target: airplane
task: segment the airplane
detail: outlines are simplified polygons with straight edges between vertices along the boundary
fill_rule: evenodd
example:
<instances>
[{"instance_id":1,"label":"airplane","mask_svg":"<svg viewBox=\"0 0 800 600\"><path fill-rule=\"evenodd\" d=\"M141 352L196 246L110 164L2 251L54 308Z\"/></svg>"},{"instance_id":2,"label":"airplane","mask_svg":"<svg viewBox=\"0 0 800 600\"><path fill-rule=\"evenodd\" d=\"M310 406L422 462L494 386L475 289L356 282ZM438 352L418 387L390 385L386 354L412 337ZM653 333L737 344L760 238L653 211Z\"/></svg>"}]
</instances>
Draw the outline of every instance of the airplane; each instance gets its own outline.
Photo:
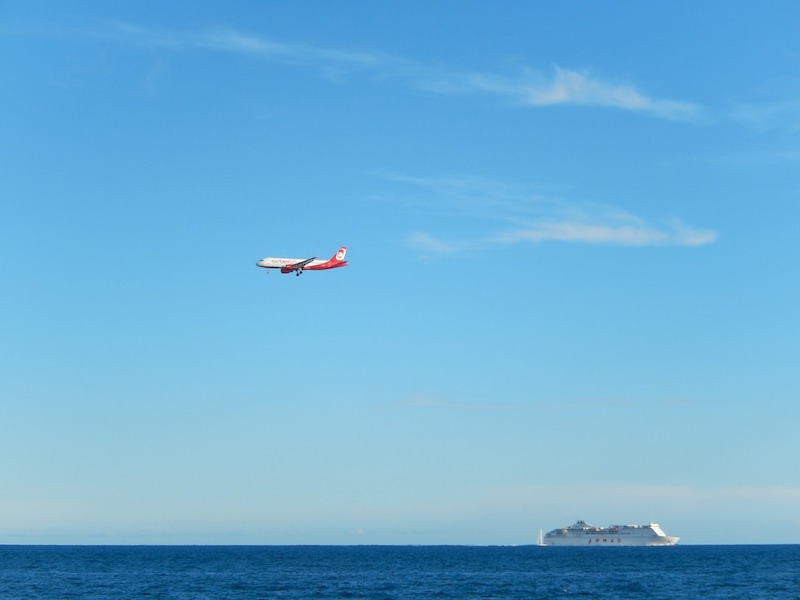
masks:
<instances>
[{"instance_id":1,"label":"airplane","mask_svg":"<svg viewBox=\"0 0 800 600\"><path fill-rule=\"evenodd\" d=\"M277 258L265 257L257 262L256 266L268 269L280 269L280 273L287 274L293 272L298 276L302 274L304 270L324 270L347 266L349 264L345 261L346 247L342 245L333 257L326 261L317 259L317 257L313 257L306 259L284 258Z\"/></svg>"}]
</instances>

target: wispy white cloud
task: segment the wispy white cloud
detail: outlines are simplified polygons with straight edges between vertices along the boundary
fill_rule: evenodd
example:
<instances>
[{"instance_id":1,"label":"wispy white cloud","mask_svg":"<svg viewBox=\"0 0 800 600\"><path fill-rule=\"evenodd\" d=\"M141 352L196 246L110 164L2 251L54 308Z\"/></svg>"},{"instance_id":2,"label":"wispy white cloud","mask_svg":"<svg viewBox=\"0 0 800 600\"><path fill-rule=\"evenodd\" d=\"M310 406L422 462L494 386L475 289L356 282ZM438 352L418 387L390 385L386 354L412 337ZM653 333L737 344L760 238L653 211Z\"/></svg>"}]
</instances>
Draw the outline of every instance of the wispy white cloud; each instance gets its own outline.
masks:
<instances>
[{"instance_id":1,"label":"wispy white cloud","mask_svg":"<svg viewBox=\"0 0 800 600\"><path fill-rule=\"evenodd\" d=\"M501 78L495 75L477 74L470 75L466 80L469 84L465 88L514 98L521 105L539 107L559 105L576 105L613 108L632 111L672 120L694 120L702 114L702 108L694 103L650 97L641 92L633 85L608 82L588 73L555 66L552 77L528 70L516 78Z\"/></svg>"},{"instance_id":2,"label":"wispy white cloud","mask_svg":"<svg viewBox=\"0 0 800 600\"><path fill-rule=\"evenodd\" d=\"M230 29L220 29L201 31L187 31L152 29L128 23L112 23L101 33L102 37L113 39L122 43L128 42L156 49L186 50L197 49L243 55L270 61L291 64L326 67L333 66L356 68L376 68L383 60L378 54L330 49L299 43L283 42Z\"/></svg>"},{"instance_id":3,"label":"wispy white cloud","mask_svg":"<svg viewBox=\"0 0 800 600\"><path fill-rule=\"evenodd\" d=\"M557 68L555 78L548 87L531 90L531 103L535 105L566 104L575 104L605 106L651 113L657 116L674 119L683 119L692 117L698 113L700 109L696 104L671 100L646 97L632 86L611 84L592 78L583 73Z\"/></svg>"},{"instance_id":4,"label":"wispy white cloud","mask_svg":"<svg viewBox=\"0 0 800 600\"><path fill-rule=\"evenodd\" d=\"M763 103L739 103L733 106L729 113L732 119L759 131L782 130L794 133L800 130L800 98L795 97L787 100Z\"/></svg>"},{"instance_id":5,"label":"wispy white cloud","mask_svg":"<svg viewBox=\"0 0 800 600\"><path fill-rule=\"evenodd\" d=\"M162 49L182 50L193 49L232 53L278 63L300 65L316 68L328 75L335 74L340 77L357 72L369 72L378 77L396 79L411 87L439 94L479 94L495 96L522 107L542 107L558 105L594 106L620 109L672 120L690 120L700 114L701 108L693 103L651 97L641 92L634 85L610 83L585 72L556 67L550 75L534 69L524 68L515 75L475 72L437 67L421 64L402 57L379 52L337 49L299 43L284 42L232 29L221 29L205 31L175 31L150 29L127 23L114 23L101 33L106 37Z\"/></svg>"},{"instance_id":6,"label":"wispy white cloud","mask_svg":"<svg viewBox=\"0 0 800 600\"><path fill-rule=\"evenodd\" d=\"M706 228L691 227L674 218L653 222L607 205L569 201L548 191L526 190L518 186L477 178L444 177L440 178L408 177L391 176L393 180L418 188L421 193L405 203L421 212L428 211L435 215L482 221L490 231L467 239L445 241L442 237L429 232L415 231L406 240L410 247L432 253L450 254L461 251L513 244L557 242L602 245L641 246L701 246L714 242L718 236L717 232Z\"/></svg>"},{"instance_id":7,"label":"wispy white cloud","mask_svg":"<svg viewBox=\"0 0 800 600\"><path fill-rule=\"evenodd\" d=\"M443 241L435 238L429 234L420 232L414 232L409 235L407 239L408 245L417 250L439 254L455 253L459 250L459 246L455 244Z\"/></svg>"},{"instance_id":8,"label":"wispy white cloud","mask_svg":"<svg viewBox=\"0 0 800 600\"><path fill-rule=\"evenodd\" d=\"M554 221L550 220L532 221L525 227L515 229L499 231L483 238L470 241L465 240L458 242L440 240L430 233L415 232L406 239L410 247L435 253L446 253L451 254L459 251L477 248L484 248L489 245L508 245L522 243L538 243L553 242L641 247L648 246L700 246L712 243L718 238L717 232L709 229L691 228L678 224L654 226L637 219L638 224L605 222L600 219L593 221L590 215L589 220L571 221Z\"/></svg>"},{"instance_id":9,"label":"wispy white cloud","mask_svg":"<svg viewBox=\"0 0 800 600\"><path fill-rule=\"evenodd\" d=\"M699 246L713 242L717 236L716 232L705 229L695 229L676 224L658 227L646 223L642 220L630 217L616 222L606 222L589 216L587 221L540 221L530 223L528 227L500 232L492 238L495 242L510 244L522 242L543 242L550 241L631 246L674 245L681 246Z\"/></svg>"},{"instance_id":10,"label":"wispy white cloud","mask_svg":"<svg viewBox=\"0 0 800 600\"><path fill-rule=\"evenodd\" d=\"M703 160L713 163L738 166L746 166L779 165L796 163L800 163L800 149L794 148L788 148L783 150L779 149L775 150L771 149L762 151L751 149L746 151L732 152L726 154L709 157L702 157L695 160Z\"/></svg>"}]
</instances>

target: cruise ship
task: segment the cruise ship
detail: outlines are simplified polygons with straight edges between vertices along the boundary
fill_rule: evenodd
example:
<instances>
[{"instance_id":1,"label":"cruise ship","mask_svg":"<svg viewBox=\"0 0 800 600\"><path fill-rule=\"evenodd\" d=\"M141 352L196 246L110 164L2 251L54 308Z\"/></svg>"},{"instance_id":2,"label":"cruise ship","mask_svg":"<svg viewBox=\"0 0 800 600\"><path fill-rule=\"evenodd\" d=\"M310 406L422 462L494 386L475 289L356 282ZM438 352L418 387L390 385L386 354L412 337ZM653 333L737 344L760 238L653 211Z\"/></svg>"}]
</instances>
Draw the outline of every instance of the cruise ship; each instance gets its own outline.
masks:
<instances>
[{"instance_id":1,"label":"cruise ship","mask_svg":"<svg viewBox=\"0 0 800 600\"><path fill-rule=\"evenodd\" d=\"M651 522L645 525L613 525L602 528L593 526L579 519L575 524L562 528L558 528L546 533L539 544L546 546L669 546L677 544L679 538L666 535L659 525Z\"/></svg>"}]
</instances>

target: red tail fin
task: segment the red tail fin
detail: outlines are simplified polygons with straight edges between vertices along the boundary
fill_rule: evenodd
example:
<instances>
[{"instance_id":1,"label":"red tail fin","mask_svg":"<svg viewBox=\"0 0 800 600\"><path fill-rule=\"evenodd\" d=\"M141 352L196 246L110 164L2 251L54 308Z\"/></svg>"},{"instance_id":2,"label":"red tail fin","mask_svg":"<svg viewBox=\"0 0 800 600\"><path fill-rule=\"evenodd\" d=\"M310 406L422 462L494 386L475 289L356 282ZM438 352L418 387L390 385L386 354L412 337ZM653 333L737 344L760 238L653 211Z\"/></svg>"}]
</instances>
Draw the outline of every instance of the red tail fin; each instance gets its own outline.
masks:
<instances>
[{"instance_id":1,"label":"red tail fin","mask_svg":"<svg viewBox=\"0 0 800 600\"><path fill-rule=\"evenodd\" d=\"M347 266L347 261L345 260L346 252L346 246L341 246L334 256L329 259L324 265L323 268L327 268L325 269Z\"/></svg>"},{"instance_id":2,"label":"red tail fin","mask_svg":"<svg viewBox=\"0 0 800 600\"><path fill-rule=\"evenodd\" d=\"M345 260L346 251L346 247L342 246L331 258L323 263L314 265L310 265L305 268L308 270L323 270L346 266L349 263Z\"/></svg>"}]
</instances>

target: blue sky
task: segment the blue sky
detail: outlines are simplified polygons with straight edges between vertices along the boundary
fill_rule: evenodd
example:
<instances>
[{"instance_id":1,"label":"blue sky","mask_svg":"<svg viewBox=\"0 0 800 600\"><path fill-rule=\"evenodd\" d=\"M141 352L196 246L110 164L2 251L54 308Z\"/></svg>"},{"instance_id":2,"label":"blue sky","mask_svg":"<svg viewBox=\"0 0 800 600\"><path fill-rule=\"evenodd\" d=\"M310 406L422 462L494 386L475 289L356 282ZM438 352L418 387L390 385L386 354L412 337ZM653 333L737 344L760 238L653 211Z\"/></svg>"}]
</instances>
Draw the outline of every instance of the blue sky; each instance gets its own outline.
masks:
<instances>
[{"instance_id":1,"label":"blue sky","mask_svg":"<svg viewBox=\"0 0 800 600\"><path fill-rule=\"evenodd\" d=\"M517 544L534 542L536 533L582 518L599 525L656 521L686 543L797 543L800 539L800 436L800 235L800 9L794 2L728 3L447 2L79 3L5 1L0 6L0 241L4 267L0 300L0 538L5 543ZM294 277L255 268L261 256L327 257L347 244L349 268Z\"/></svg>"}]
</instances>

